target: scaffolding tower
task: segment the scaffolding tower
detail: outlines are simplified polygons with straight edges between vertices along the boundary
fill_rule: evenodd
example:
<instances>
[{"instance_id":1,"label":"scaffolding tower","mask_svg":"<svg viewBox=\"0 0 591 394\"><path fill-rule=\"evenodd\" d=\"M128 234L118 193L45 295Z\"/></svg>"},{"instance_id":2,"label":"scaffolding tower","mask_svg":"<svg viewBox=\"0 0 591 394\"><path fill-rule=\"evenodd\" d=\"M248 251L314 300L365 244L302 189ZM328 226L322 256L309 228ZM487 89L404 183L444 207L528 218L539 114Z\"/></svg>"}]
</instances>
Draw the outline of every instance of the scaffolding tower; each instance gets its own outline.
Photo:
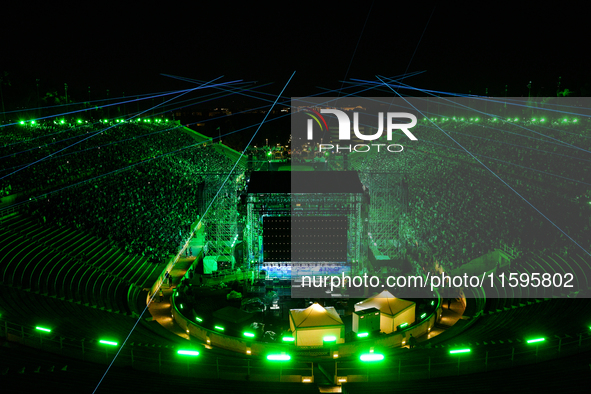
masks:
<instances>
[{"instance_id":1,"label":"scaffolding tower","mask_svg":"<svg viewBox=\"0 0 591 394\"><path fill-rule=\"evenodd\" d=\"M386 256L392 258L397 254L397 240L399 236L399 229L401 217L408 207L408 190L403 181L404 174L366 171L368 172L359 172L361 182L369 191L370 202L369 207L369 227L368 231L369 245L375 256Z\"/></svg>"},{"instance_id":2,"label":"scaffolding tower","mask_svg":"<svg viewBox=\"0 0 591 394\"><path fill-rule=\"evenodd\" d=\"M209 202L213 201L205 219L206 223L206 242L208 246L208 255L225 256L229 258L233 255L234 247L238 239L237 228L237 207L238 201L236 183L232 176L225 182L227 176L213 175L207 175L205 178L205 200Z\"/></svg>"}]
</instances>

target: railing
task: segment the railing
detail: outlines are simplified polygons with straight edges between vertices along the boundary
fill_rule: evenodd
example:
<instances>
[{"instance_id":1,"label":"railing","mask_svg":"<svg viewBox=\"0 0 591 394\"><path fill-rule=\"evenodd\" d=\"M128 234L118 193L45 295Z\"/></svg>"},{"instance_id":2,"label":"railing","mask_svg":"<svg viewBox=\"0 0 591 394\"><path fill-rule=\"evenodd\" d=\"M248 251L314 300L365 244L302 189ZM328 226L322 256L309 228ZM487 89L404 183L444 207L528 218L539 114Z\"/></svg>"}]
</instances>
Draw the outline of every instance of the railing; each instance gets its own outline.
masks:
<instances>
[{"instance_id":1,"label":"railing","mask_svg":"<svg viewBox=\"0 0 591 394\"><path fill-rule=\"evenodd\" d=\"M132 343L125 346L119 353L113 364L117 366L130 366L135 369L157 373L185 376L234 380L243 380L247 378L258 381L297 382L302 382L302 376L313 376L313 362L294 362L273 364L269 361L260 359L234 356L230 357L223 357L205 352L202 346L195 347L189 343L185 346L165 346L150 344L138 344ZM76 339L61 337L50 332L39 331L33 328L11 323L3 320L3 334L8 341L19 343L23 345L49 352L85 361L103 364L110 364L119 350L120 343L116 346L101 344L98 340ZM177 355L179 349L196 350L202 353L196 357Z\"/></svg>"},{"instance_id":2,"label":"railing","mask_svg":"<svg viewBox=\"0 0 591 394\"><path fill-rule=\"evenodd\" d=\"M392 381L404 381L485 372L531 364L589 351L591 347L591 332L572 336L555 337L536 343L517 342L473 347L469 353L450 354L451 348L420 349L398 349L391 353L386 353L383 362L362 363L359 359L321 361L323 369L328 374L334 373L335 383L339 383L337 377L343 382ZM247 378L254 381L300 382L309 377L314 381L314 361L293 359L286 362L273 363L264 359L235 355L226 357L210 353L201 346L188 343L185 347L130 343L121 350L113 364L119 366L130 366L138 370L175 375L233 380L243 380ZM3 321L3 333L7 340L35 348L82 360L110 365L120 346L102 345L96 340L66 338L32 328ZM177 355L180 348L198 350L201 354L195 357Z\"/></svg>"}]
</instances>

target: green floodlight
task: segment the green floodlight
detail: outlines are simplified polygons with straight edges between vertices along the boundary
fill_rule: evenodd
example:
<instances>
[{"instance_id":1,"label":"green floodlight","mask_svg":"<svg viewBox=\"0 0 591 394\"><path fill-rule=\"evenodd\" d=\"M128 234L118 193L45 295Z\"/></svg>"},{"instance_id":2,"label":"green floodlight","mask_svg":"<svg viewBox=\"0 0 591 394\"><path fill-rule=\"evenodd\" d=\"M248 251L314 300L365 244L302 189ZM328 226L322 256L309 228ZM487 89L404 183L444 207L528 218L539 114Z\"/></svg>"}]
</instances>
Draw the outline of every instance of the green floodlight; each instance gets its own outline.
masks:
<instances>
[{"instance_id":1,"label":"green floodlight","mask_svg":"<svg viewBox=\"0 0 591 394\"><path fill-rule=\"evenodd\" d=\"M181 303L180 305L180 309L183 309L183 304Z\"/></svg>"},{"instance_id":2,"label":"green floodlight","mask_svg":"<svg viewBox=\"0 0 591 394\"><path fill-rule=\"evenodd\" d=\"M564 122L568 122L568 118L564 118L563 121Z\"/></svg>"},{"instance_id":3,"label":"green floodlight","mask_svg":"<svg viewBox=\"0 0 591 394\"><path fill-rule=\"evenodd\" d=\"M375 353L369 353L367 354L363 354L360 356L360 360L364 362L373 362L380 361L384 360L384 356L383 354Z\"/></svg>"},{"instance_id":4,"label":"green floodlight","mask_svg":"<svg viewBox=\"0 0 591 394\"><path fill-rule=\"evenodd\" d=\"M478 116L476 119L475 117L475 121L478 122L479 120Z\"/></svg>"},{"instance_id":5,"label":"green floodlight","mask_svg":"<svg viewBox=\"0 0 591 394\"><path fill-rule=\"evenodd\" d=\"M66 122L62 119L60 122L60 124L64 124Z\"/></svg>"},{"instance_id":6,"label":"green floodlight","mask_svg":"<svg viewBox=\"0 0 591 394\"><path fill-rule=\"evenodd\" d=\"M99 340L99 343L112 346L118 346L118 343L116 342L105 340Z\"/></svg>"},{"instance_id":7,"label":"green floodlight","mask_svg":"<svg viewBox=\"0 0 591 394\"><path fill-rule=\"evenodd\" d=\"M578 122L578 119L573 119L573 122L576 123Z\"/></svg>"},{"instance_id":8,"label":"green floodlight","mask_svg":"<svg viewBox=\"0 0 591 394\"><path fill-rule=\"evenodd\" d=\"M82 122L82 120L78 119L77 122L79 124L83 123Z\"/></svg>"},{"instance_id":9,"label":"green floodlight","mask_svg":"<svg viewBox=\"0 0 591 394\"><path fill-rule=\"evenodd\" d=\"M255 336L255 334L250 332L245 332L242 334L246 337L254 338Z\"/></svg>"},{"instance_id":10,"label":"green floodlight","mask_svg":"<svg viewBox=\"0 0 591 394\"><path fill-rule=\"evenodd\" d=\"M177 354L181 355L194 356L198 356L200 353L198 351L186 350L179 350L178 349Z\"/></svg>"},{"instance_id":11,"label":"green floodlight","mask_svg":"<svg viewBox=\"0 0 591 394\"><path fill-rule=\"evenodd\" d=\"M196 321L201 322L204 320L199 317L195 317Z\"/></svg>"},{"instance_id":12,"label":"green floodlight","mask_svg":"<svg viewBox=\"0 0 591 394\"><path fill-rule=\"evenodd\" d=\"M24 121L20 121L19 123L20 125L24 125L26 123Z\"/></svg>"},{"instance_id":13,"label":"green floodlight","mask_svg":"<svg viewBox=\"0 0 591 394\"><path fill-rule=\"evenodd\" d=\"M166 119L166 123L167 122L170 120Z\"/></svg>"},{"instance_id":14,"label":"green floodlight","mask_svg":"<svg viewBox=\"0 0 591 394\"><path fill-rule=\"evenodd\" d=\"M266 356L267 360L272 361L288 361L292 358L288 355L286 354L271 354Z\"/></svg>"},{"instance_id":15,"label":"green floodlight","mask_svg":"<svg viewBox=\"0 0 591 394\"><path fill-rule=\"evenodd\" d=\"M215 328L215 329L220 331L224 331L225 329L224 327L218 326L217 325L213 327Z\"/></svg>"},{"instance_id":16,"label":"green floodlight","mask_svg":"<svg viewBox=\"0 0 591 394\"><path fill-rule=\"evenodd\" d=\"M37 329L35 330L46 332L51 332L51 329L38 326L34 327Z\"/></svg>"},{"instance_id":17,"label":"green floodlight","mask_svg":"<svg viewBox=\"0 0 591 394\"><path fill-rule=\"evenodd\" d=\"M470 118L470 121L473 121L473 118Z\"/></svg>"},{"instance_id":18,"label":"green floodlight","mask_svg":"<svg viewBox=\"0 0 591 394\"><path fill-rule=\"evenodd\" d=\"M462 117L461 120L462 121L464 121L466 119Z\"/></svg>"},{"instance_id":19,"label":"green floodlight","mask_svg":"<svg viewBox=\"0 0 591 394\"><path fill-rule=\"evenodd\" d=\"M541 122L545 122L545 118L541 118L540 120Z\"/></svg>"},{"instance_id":20,"label":"green floodlight","mask_svg":"<svg viewBox=\"0 0 591 394\"><path fill-rule=\"evenodd\" d=\"M365 332L361 332L363 333L358 333L357 336L359 338L364 338L369 336L369 333Z\"/></svg>"},{"instance_id":21,"label":"green floodlight","mask_svg":"<svg viewBox=\"0 0 591 394\"><path fill-rule=\"evenodd\" d=\"M515 122L519 121L519 118L515 118L514 120Z\"/></svg>"},{"instance_id":22,"label":"green floodlight","mask_svg":"<svg viewBox=\"0 0 591 394\"><path fill-rule=\"evenodd\" d=\"M434 301L432 301L431 304L432 307L434 305Z\"/></svg>"},{"instance_id":23,"label":"green floodlight","mask_svg":"<svg viewBox=\"0 0 591 394\"><path fill-rule=\"evenodd\" d=\"M326 342L335 342L337 340L336 336L325 336L324 338L323 336L323 341Z\"/></svg>"},{"instance_id":24,"label":"green floodlight","mask_svg":"<svg viewBox=\"0 0 591 394\"><path fill-rule=\"evenodd\" d=\"M272 154L272 152L270 151L266 154L269 156L273 155Z\"/></svg>"},{"instance_id":25,"label":"green floodlight","mask_svg":"<svg viewBox=\"0 0 591 394\"><path fill-rule=\"evenodd\" d=\"M282 341L287 342L293 342L296 340L292 337L286 336L287 337L283 337L282 340Z\"/></svg>"},{"instance_id":26,"label":"green floodlight","mask_svg":"<svg viewBox=\"0 0 591 394\"><path fill-rule=\"evenodd\" d=\"M496 121L497 119L498 118L493 118L492 121Z\"/></svg>"},{"instance_id":27,"label":"green floodlight","mask_svg":"<svg viewBox=\"0 0 591 394\"><path fill-rule=\"evenodd\" d=\"M450 350L450 354L468 353L472 352L470 348L465 348L467 349L462 349Z\"/></svg>"},{"instance_id":28,"label":"green floodlight","mask_svg":"<svg viewBox=\"0 0 591 394\"><path fill-rule=\"evenodd\" d=\"M33 120L32 119L31 124L35 125L33 124L36 124L36 122L37 121Z\"/></svg>"},{"instance_id":29,"label":"green floodlight","mask_svg":"<svg viewBox=\"0 0 591 394\"><path fill-rule=\"evenodd\" d=\"M420 317L422 320L425 316L426 318L427 313L423 313Z\"/></svg>"},{"instance_id":30,"label":"green floodlight","mask_svg":"<svg viewBox=\"0 0 591 394\"><path fill-rule=\"evenodd\" d=\"M404 324L403 322L400 326L400 328L403 328L408 326L408 324L406 321Z\"/></svg>"},{"instance_id":31,"label":"green floodlight","mask_svg":"<svg viewBox=\"0 0 591 394\"><path fill-rule=\"evenodd\" d=\"M527 340L528 345L529 344L533 343L537 343L545 341L545 338L534 338L536 339Z\"/></svg>"}]
</instances>

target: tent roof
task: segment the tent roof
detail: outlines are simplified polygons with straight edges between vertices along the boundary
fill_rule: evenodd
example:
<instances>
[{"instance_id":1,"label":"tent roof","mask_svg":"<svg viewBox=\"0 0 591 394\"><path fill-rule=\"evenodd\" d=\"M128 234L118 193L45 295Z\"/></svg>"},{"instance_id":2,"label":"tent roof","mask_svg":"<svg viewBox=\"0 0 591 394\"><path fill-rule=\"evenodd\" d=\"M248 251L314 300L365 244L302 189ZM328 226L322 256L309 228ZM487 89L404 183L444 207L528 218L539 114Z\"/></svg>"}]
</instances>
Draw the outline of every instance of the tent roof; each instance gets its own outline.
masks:
<instances>
[{"instance_id":1,"label":"tent roof","mask_svg":"<svg viewBox=\"0 0 591 394\"><path fill-rule=\"evenodd\" d=\"M340 326L344 324L333 306L325 308L315 302L309 307L305 309L290 309L290 317L292 318L295 328L323 327L330 326Z\"/></svg>"},{"instance_id":2,"label":"tent roof","mask_svg":"<svg viewBox=\"0 0 591 394\"><path fill-rule=\"evenodd\" d=\"M414 302L394 297L389 291L385 290L384 291L355 305L355 310L361 310L371 308L377 308L382 313L389 315L394 315L414 304Z\"/></svg>"}]
</instances>

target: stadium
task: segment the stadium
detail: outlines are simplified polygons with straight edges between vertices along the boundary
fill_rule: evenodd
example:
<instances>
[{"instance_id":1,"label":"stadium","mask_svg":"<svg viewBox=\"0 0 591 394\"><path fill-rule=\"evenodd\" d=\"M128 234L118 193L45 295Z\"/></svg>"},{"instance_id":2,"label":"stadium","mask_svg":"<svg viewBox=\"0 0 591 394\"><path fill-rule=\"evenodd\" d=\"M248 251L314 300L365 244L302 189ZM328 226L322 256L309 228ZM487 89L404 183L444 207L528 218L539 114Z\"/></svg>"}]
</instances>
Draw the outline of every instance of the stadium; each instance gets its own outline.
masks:
<instances>
[{"instance_id":1,"label":"stadium","mask_svg":"<svg viewBox=\"0 0 591 394\"><path fill-rule=\"evenodd\" d=\"M587 63L574 36L587 36L583 13L496 7L486 14L460 6L360 4L352 8L326 2L271 15L246 4L229 6L199 5L198 12L183 6L99 7L81 17L78 8L27 9L27 26L18 18L6 18L3 68L0 81L0 392L71 392L153 393L169 390L209 393L385 393L537 391L588 392L591 372L591 112ZM555 25L557 20L576 21L559 29L534 29ZM23 14L17 5L6 8L7 15ZM547 43L561 42L559 57Z\"/></svg>"},{"instance_id":2,"label":"stadium","mask_svg":"<svg viewBox=\"0 0 591 394\"><path fill-rule=\"evenodd\" d=\"M423 108L424 117L414 132L421 137L417 145L406 144L405 156L359 152L329 153L292 147L299 155L277 160L264 153L245 155L175 122L159 117L131 120L17 122L3 130L3 174L23 168L3 183L1 309L3 325L3 377L21 387L91 388L104 378L101 388L129 392L127 381L152 387L151 374L159 374L162 386L237 391L381 392L392 387L437 387L445 376L458 376L469 385L490 385L486 378L501 373L512 387L531 388L540 370L549 377L539 384L549 387L553 375L583 384L589 372L588 269L591 260L576 245L589 248L590 196L585 182L589 176L582 151L588 144L586 119L550 116L538 108L535 119L501 116L484 119L462 114L437 116ZM306 289L297 278L320 272L324 274L431 275L479 270L492 282L476 287L454 287L422 292L394 285L387 290L340 288ZM577 237L570 241L516 197L510 188L500 188L482 168L459 154L437 129L442 128L478 157L539 209L562 206L553 223ZM504 274L549 273L556 280L567 266L574 275L576 286L559 288L503 285ZM25 168L75 139L96 136L32 169ZM297 243L298 237L311 232L318 244L313 251ZM543 133L550 147L528 148ZM569 160L545 160L549 153ZM516 156L523 165L509 164Z\"/></svg>"}]
</instances>

